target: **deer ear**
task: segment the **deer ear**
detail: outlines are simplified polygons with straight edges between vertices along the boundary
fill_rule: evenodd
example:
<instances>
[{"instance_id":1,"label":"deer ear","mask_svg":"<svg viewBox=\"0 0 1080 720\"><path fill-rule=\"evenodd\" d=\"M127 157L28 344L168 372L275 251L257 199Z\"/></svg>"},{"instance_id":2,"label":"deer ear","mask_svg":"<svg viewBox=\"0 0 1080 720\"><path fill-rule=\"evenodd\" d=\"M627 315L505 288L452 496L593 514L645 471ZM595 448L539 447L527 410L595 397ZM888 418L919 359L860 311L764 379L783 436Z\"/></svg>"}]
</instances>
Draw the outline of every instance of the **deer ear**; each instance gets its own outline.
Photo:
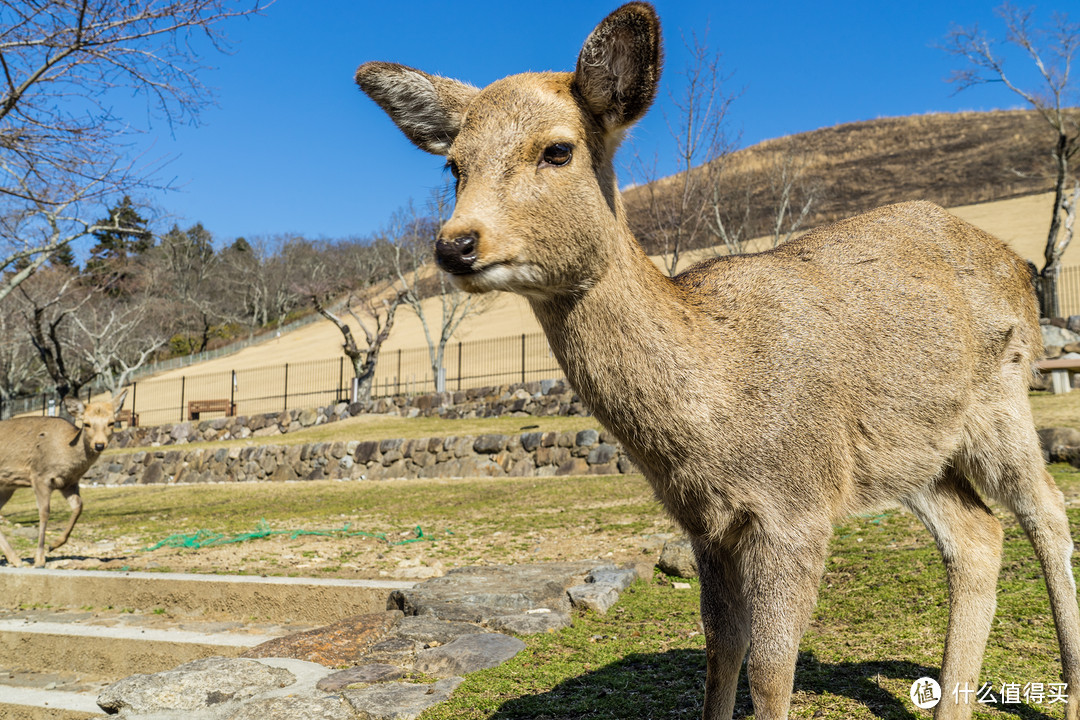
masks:
<instances>
[{"instance_id":1,"label":"deer ear","mask_svg":"<svg viewBox=\"0 0 1080 720\"><path fill-rule=\"evenodd\" d=\"M85 408L84 404L76 397L70 396L66 396L63 401L66 410L76 422L80 421L83 415Z\"/></svg>"},{"instance_id":2,"label":"deer ear","mask_svg":"<svg viewBox=\"0 0 1080 720\"><path fill-rule=\"evenodd\" d=\"M360 66L356 73L356 81L362 90L386 112L408 138L421 149L437 155L446 155L459 131L466 107L480 90L475 87L450 79L428 74L418 70L393 63L369 62Z\"/></svg>"},{"instance_id":3,"label":"deer ear","mask_svg":"<svg viewBox=\"0 0 1080 720\"><path fill-rule=\"evenodd\" d=\"M114 415L120 412L123 406L128 390L126 389L119 394L112 398L112 403Z\"/></svg>"},{"instance_id":4,"label":"deer ear","mask_svg":"<svg viewBox=\"0 0 1080 720\"><path fill-rule=\"evenodd\" d=\"M662 60L660 23L653 7L646 2L630 2L613 11L589 34L579 55L573 81L578 92L593 115L599 119L606 130L611 131L627 127L642 116L654 100L660 76Z\"/></svg>"}]
</instances>

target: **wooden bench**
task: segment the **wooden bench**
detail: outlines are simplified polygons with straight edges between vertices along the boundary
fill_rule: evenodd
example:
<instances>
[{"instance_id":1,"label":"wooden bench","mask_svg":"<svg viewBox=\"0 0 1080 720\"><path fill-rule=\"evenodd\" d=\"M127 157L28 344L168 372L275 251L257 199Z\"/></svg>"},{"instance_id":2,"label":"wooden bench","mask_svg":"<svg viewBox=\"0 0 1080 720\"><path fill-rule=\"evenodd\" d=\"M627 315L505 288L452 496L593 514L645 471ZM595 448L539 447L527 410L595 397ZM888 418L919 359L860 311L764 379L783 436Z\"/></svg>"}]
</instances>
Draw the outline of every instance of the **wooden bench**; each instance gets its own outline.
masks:
<instances>
[{"instance_id":1,"label":"wooden bench","mask_svg":"<svg viewBox=\"0 0 1080 720\"><path fill-rule=\"evenodd\" d=\"M1041 372L1049 372L1051 376L1052 389L1055 394L1071 392L1071 372L1080 370L1080 358L1058 358L1056 359L1046 359L1036 362L1035 369Z\"/></svg>"},{"instance_id":2,"label":"wooden bench","mask_svg":"<svg viewBox=\"0 0 1080 720\"><path fill-rule=\"evenodd\" d=\"M188 410L189 420L193 421L199 419L202 412L224 412L226 416L234 416L236 413L236 404L227 399L209 399L207 400L194 400L188 402Z\"/></svg>"},{"instance_id":3,"label":"wooden bench","mask_svg":"<svg viewBox=\"0 0 1080 720\"><path fill-rule=\"evenodd\" d=\"M116 424L119 425L125 423L130 427L138 426L139 422L139 415L128 409L122 409L116 414L115 419Z\"/></svg>"}]
</instances>

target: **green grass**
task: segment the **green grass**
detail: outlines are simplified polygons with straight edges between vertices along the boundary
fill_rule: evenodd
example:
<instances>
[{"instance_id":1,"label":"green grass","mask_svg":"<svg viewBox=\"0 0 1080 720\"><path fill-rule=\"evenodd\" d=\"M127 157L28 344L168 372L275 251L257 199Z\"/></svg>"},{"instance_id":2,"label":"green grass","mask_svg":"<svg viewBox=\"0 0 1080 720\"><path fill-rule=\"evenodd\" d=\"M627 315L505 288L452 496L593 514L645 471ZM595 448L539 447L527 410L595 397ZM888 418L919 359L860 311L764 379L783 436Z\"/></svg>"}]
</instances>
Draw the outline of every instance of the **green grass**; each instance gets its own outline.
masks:
<instances>
[{"instance_id":1,"label":"green grass","mask_svg":"<svg viewBox=\"0 0 1080 720\"><path fill-rule=\"evenodd\" d=\"M913 707L907 696L911 685L919 676L938 676L947 619L947 591L940 556L928 533L914 517L898 510L854 519L836 529L814 618L800 646L791 716L795 718L868 718L907 719L931 716ZM704 638L700 635L696 580L692 591L674 590L661 574L648 581L639 581L605 617L590 612L575 618L575 626L558 634L525 638L528 649L504 666L469 676L449 702L422 714L422 720L563 719L695 718L700 717L705 669ZM1044 583L1029 544L1011 517L1002 517L1006 532L997 611L981 675L999 688L1001 682L1060 682L1060 667L1056 639ZM1062 705L985 705L975 707L974 718L1060 718ZM745 672L741 677L735 717L753 717ZM1080 474L1059 465L1052 470L1062 487L1075 493L1080 485ZM1080 511L1069 511L1071 523L1080 527Z\"/></svg>"}]
</instances>

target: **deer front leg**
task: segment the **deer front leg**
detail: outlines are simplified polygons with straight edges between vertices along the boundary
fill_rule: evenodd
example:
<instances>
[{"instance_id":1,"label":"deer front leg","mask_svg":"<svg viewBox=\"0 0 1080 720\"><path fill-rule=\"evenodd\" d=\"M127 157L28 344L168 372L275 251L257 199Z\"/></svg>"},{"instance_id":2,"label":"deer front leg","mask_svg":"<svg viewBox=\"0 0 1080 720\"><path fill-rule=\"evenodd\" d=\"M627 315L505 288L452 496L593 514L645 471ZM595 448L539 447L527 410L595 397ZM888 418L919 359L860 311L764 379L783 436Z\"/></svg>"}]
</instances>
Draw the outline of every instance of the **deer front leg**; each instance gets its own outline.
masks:
<instances>
[{"instance_id":1,"label":"deer front leg","mask_svg":"<svg viewBox=\"0 0 1080 720\"><path fill-rule=\"evenodd\" d=\"M0 531L0 551L2 551L10 566L17 567L22 566L22 562L4 535ZM16 488L0 488L0 509L8 501L14 492Z\"/></svg>"},{"instance_id":2,"label":"deer front leg","mask_svg":"<svg viewBox=\"0 0 1080 720\"><path fill-rule=\"evenodd\" d=\"M49 550L53 551L64 545L68 540L73 528L80 516L82 511L83 505L81 498L79 486L75 485L61 488L61 494L67 500L71 510L71 514L67 524L61 536L49 545Z\"/></svg>"},{"instance_id":3,"label":"deer front leg","mask_svg":"<svg viewBox=\"0 0 1080 720\"><path fill-rule=\"evenodd\" d=\"M738 564L730 549L695 540L694 546L701 584L701 613L706 642L707 670L703 720L729 720L733 715L738 677L750 639L747 612Z\"/></svg>"},{"instance_id":4,"label":"deer front leg","mask_svg":"<svg viewBox=\"0 0 1080 720\"><path fill-rule=\"evenodd\" d=\"M803 525L789 514L789 526L782 531L755 529L741 542L745 547L741 554L744 577L744 591L750 618L750 643L747 670L755 717L759 720L784 720L788 715L799 643L815 606L831 531L831 525L815 520Z\"/></svg>"},{"instance_id":5,"label":"deer front leg","mask_svg":"<svg viewBox=\"0 0 1080 720\"><path fill-rule=\"evenodd\" d=\"M34 567L45 567L45 538L48 518L50 513L50 500L52 489L48 482L34 483L34 488L39 515L39 521L38 542L34 562Z\"/></svg>"}]
</instances>

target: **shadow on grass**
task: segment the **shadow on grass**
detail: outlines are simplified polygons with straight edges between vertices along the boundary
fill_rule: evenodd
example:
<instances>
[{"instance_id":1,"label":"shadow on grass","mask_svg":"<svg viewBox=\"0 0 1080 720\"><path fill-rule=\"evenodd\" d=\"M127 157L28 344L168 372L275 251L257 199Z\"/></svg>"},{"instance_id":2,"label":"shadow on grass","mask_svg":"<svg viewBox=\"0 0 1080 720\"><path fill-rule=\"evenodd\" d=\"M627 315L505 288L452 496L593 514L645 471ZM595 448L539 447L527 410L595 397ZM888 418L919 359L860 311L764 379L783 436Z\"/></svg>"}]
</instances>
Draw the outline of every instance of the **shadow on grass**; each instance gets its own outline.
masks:
<instances>
[{"instance_id":1,"label":"shadow on grass","mask_svg":"<svg viewBox=\"0 0 1080 720\"><path fill-rule=\"evenodd\" d=\"M706 654L699 650L672 650L664 653L634 654L564 682L548 691L507 701L491 716L492 720L503 720L529 718L533 720L624 719L672 720L678 718L700 718L702 708ZM813 717L842 717L856 705L866 708L873 717L889 720L920 720L928 714L918 714L907 695L899 696L879 686L876 679L902 680L904 686L923 676L936 677L939 669L906 662L821 663L812 653L802 652L798 658L794 691L819 696ZM744 665L737 694L734 718L754 717ZM998 705L993 706L998 712L1026 720L1050 720L1051 716L1026 705ZM836 708L825 696L838 696L849 700Z\"/></svg>"}]
</instances>

